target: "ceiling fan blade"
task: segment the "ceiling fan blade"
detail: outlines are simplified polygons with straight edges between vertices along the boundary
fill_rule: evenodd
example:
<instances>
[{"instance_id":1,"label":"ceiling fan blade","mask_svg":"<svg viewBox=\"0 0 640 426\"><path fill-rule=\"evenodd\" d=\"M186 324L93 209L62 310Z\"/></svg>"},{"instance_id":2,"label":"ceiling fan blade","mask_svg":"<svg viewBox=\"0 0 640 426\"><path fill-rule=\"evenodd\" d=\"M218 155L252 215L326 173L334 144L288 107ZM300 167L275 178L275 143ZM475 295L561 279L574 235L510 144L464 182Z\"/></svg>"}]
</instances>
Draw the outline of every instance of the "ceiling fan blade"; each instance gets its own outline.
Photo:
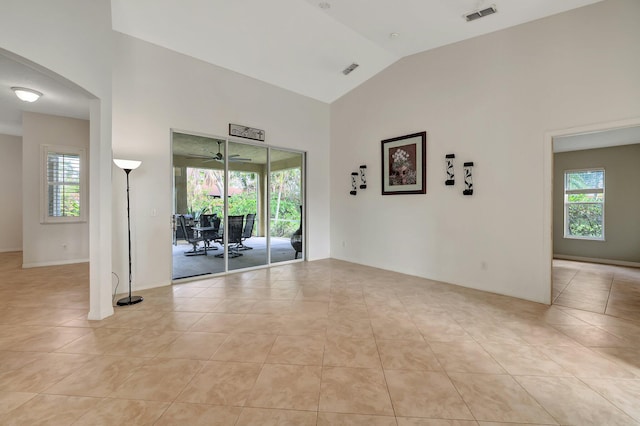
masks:
<instances>
[{"instance_id":1,"label":"ceiling fan blade","mask_svg":"<svg viewBox=\"0 0 640 426\"><path fill-rule=\"evenodd\" d=\"M249 158L233 157L234 158L229 158L229 161L232 162L246 162L251 161L253 160Z\"/></svg>"},{"instance_id":2,"label":"ceiling fan blade","mask_svg":"<svg viewBox=\"0 0 640 426\"><path fill-rule=\"evenodd\" d=\"M208 159L212 158L212 155L205 155L191 154L185 157L190 158L203 158Z\"/></svg>"}]
</instances>

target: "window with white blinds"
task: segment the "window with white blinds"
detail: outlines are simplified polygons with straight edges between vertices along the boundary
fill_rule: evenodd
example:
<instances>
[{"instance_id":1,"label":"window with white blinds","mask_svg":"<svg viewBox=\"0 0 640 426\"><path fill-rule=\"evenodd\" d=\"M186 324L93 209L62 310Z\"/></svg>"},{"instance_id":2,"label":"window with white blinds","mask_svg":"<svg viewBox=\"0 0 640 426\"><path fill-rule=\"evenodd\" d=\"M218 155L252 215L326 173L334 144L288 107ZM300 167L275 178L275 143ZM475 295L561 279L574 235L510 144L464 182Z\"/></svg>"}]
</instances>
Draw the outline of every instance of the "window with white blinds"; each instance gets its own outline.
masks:
<instances>
[{"instance_id":1,"label":"window with white blinds","mask_svg":"<svg viewBox=\"0 0 640 426\"><path fill-rule=\"evenodd\" d=\"M80 148L68 147L58 147L46 145L43 148L44 167L43 216L43 222L71 222L84 220L84 202L83 191L84 187L83 176L84 151Z\"/></svg>"}]
</instances>

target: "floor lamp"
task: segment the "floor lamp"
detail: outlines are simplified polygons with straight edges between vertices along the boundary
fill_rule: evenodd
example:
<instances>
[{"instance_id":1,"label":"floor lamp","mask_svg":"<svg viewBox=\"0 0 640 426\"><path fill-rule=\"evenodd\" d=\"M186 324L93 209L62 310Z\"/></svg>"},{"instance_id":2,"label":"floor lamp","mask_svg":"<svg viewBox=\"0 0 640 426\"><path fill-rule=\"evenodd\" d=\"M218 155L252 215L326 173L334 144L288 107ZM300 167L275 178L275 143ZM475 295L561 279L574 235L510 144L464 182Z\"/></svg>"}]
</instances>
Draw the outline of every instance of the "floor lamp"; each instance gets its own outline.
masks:
<instances>
[{"instance_id":1,"label":"floor lamp","mask_svg":"<svg viewBox=\"0 0 640 426\"><path fill-rule=\"evenodd\" d=\"M120 168L124 170L126 174L127 190L127 210L128 232L128 238L129 282L129 296L118 300L117 303L118 306L132 305L144 301L141 296L131 296L132 278L132 268L131 245L130 216L129 186L129 175L131 171L137 168L141 165L141 161L132 160L114 159L114 163Z\"/></svg>"}]
</instances>

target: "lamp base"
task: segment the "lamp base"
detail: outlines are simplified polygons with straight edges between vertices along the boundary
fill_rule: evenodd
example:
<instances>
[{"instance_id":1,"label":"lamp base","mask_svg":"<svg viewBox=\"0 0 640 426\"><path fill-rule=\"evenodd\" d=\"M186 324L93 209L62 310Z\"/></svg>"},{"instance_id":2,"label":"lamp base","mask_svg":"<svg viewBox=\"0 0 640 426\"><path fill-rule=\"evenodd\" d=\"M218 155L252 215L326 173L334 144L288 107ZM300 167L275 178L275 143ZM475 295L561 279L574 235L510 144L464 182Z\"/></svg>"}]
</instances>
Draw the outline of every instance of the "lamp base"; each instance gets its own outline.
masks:
<instances>
[{"instance_id":1,"label":"lamp base","mask_svg":"<svg viewBox=\"0 0 640 426\"><path fill-rule=\"evenodd\" d=\"M143 297L139 296L132 296L130 297L126 297L121 299L117 301L117 306L122 306L131 305L139 303L143 301Z\"/></svg>"}]
</instances>

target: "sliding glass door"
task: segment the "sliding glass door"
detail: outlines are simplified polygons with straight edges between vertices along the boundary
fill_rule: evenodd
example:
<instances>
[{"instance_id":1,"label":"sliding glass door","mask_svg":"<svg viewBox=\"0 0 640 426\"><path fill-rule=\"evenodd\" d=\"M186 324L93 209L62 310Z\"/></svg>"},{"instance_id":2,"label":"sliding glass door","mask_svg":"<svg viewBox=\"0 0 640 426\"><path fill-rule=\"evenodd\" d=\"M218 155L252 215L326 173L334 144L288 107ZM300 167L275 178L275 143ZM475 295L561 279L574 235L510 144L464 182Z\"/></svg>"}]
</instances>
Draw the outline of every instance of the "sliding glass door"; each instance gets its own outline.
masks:
<instances>
[{"instance_id":1,"label":"sliding glass door","mask_svg":"<svg viewBox=\"0 0 640 426\"><path fill-rule=\"evenodd\" d=\"M304 225L302 220L303 214L303 154L296 152L273 148L270 152L270 218L269 222L270 230L270 257L272 263L281 262L304 258Z\"/></svg>"},{"instance_id":2,"label":"sliding glass door","mask_svg":"<svg viewBox=\"0 0 640 426\"><path fill-rule=\"evenodd\" d=\"M227 214L229 229L228 253L229 257L228 266L230 270L259 266L267 264L267 239L264 230L264 220L266 209L267 148L234 142L229 142L227 162L228 170Z\"/></svg>"},{"instance_id":3,"label":"sliding glass door","mask_svg":"<svg viewBox=\"0 0 640 426\"><path fill-rule=\"evenodd\" d=\"M304 259L303 216L304 206L303 199L304 153L297 152L224 138L201 136L180 132L172 132L174 213L172 218L173 264L173 280L263 266L275 263Z\"/></svg>"}]
</instances>

